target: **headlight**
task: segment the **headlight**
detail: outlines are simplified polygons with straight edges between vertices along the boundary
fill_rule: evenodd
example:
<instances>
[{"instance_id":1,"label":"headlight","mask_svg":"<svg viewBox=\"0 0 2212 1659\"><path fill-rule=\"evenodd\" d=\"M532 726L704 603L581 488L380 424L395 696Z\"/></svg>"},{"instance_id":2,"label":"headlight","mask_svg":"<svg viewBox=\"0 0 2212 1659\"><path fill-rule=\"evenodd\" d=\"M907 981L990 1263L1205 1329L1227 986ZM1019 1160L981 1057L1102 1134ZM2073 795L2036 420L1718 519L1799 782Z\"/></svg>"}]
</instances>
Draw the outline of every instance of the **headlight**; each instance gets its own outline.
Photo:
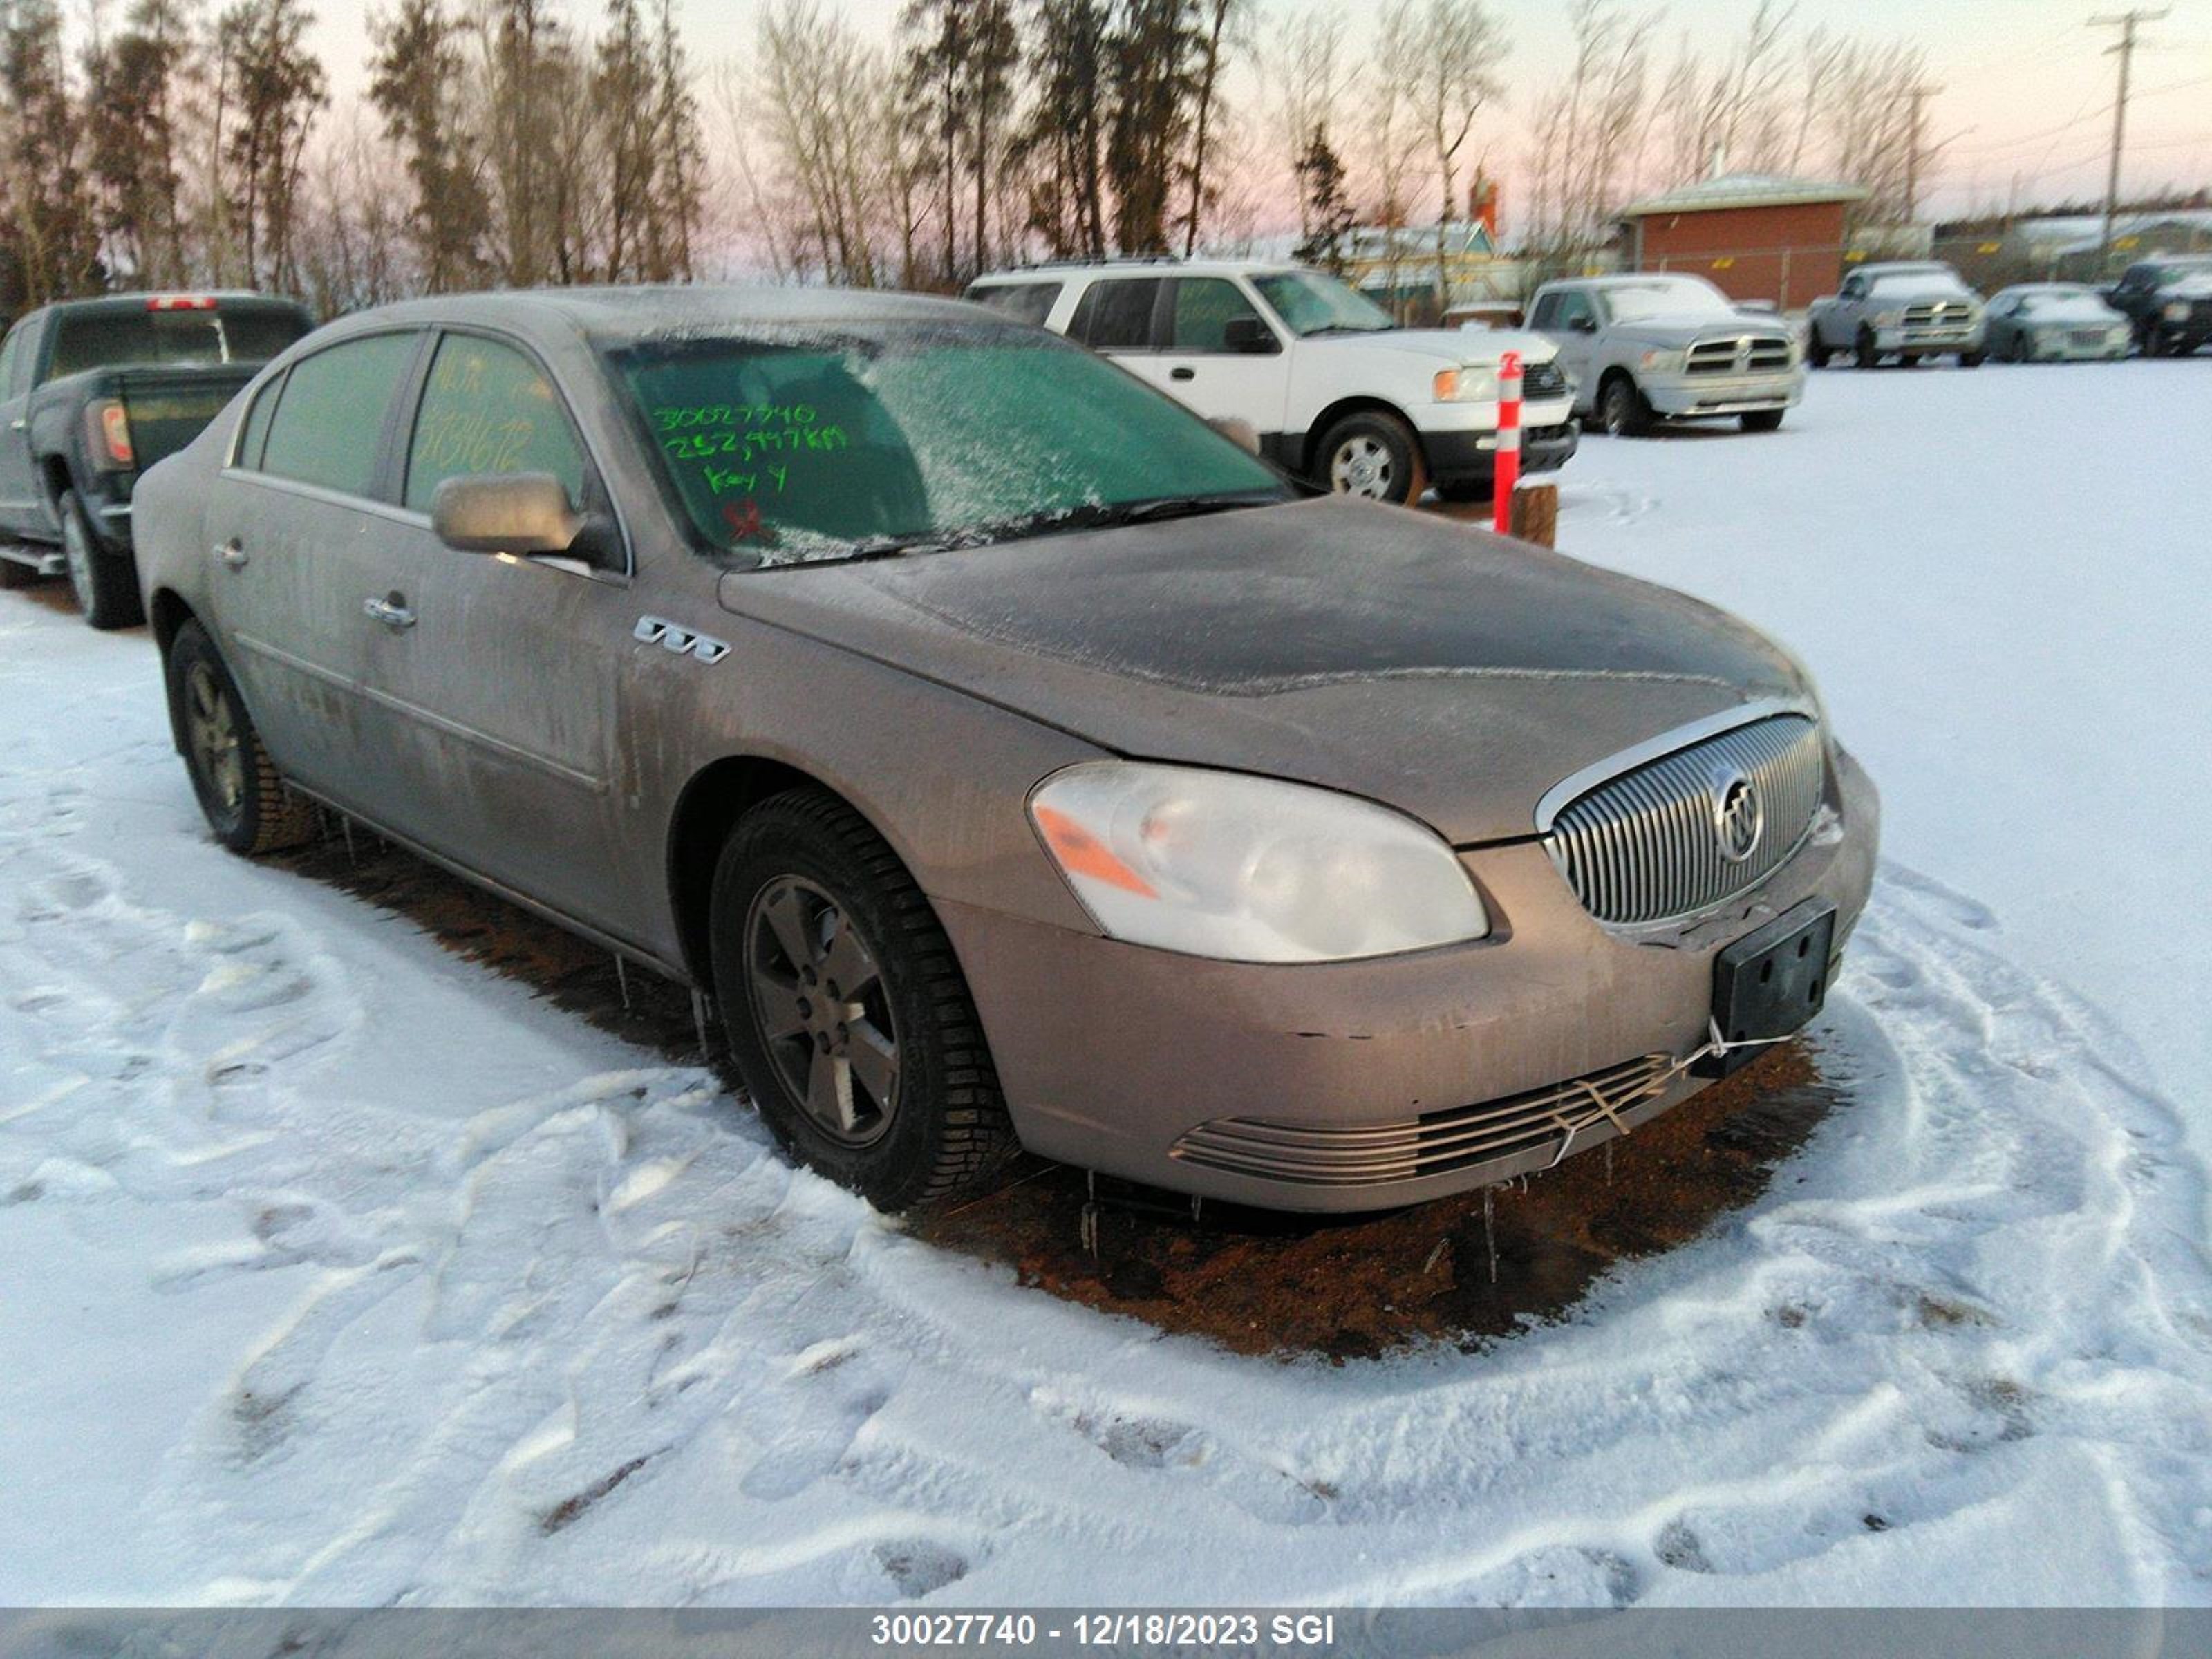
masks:
<instances>
[{"instance_id":1,"label":"headlight","mask_svg":"<svg viewBox=\"0 0 2212 1659\"><path fill-rule=\"evenodd\" d=\"M1481 900L1452 850L1432 831L1390 809L1316 787L1194 768L1117 762L1083 763L1051 776L1033 793L1029 809L1044 844L1087 911L1110 938L1219 960L1281 963L1341 960L1407 951L1486 937L1491 924Z\"/></svg>"},{"instance_id":2,"label":"headlight","mask_svg":"<svg viewBox=\"0 0 2212 1659\"><path fill-rule=\"evenodd\" d=\"M1644 351L1639 360L1640 367L1647 372L1665 374L1680 372L1686 356L1682 349L1654 349Z\"/></svg>"},{"instance_id":3,"label":"headlight","mask_svg":"<svg viewBox=\"0 0 2212 1659\"><path fill-rule=\"evenodd\" d=\"M2168 302L2163 308L2163 315L2166 320L2175 322L2185 322L2189 318L2191 308L2186 301Z\"/></svg>"},{"instance_id":4,"label":"headlight","mask_svg":"<svg viewBox=\"0 0 2212 1659\"><path fill-rule=\"evenodd\" d=\"M1903 313L1896 309L1875 313L1872 319L1874 325L1879 328L1893 328L1899 325L1903 319Z\"/></svg>"},{"instance_id":5,"label":"headlight","mask_svg":"<svg viewBox=\"0 0 2212 1659\"><path fill-rule=\"evenodd\" d=\"M1493 368L1468 366L1439 371L1434 377L1431 388L1436 400L1441 402L1486 402L1494 400L1498 395L1498 376Z\"/></svg>"}]
</instances>

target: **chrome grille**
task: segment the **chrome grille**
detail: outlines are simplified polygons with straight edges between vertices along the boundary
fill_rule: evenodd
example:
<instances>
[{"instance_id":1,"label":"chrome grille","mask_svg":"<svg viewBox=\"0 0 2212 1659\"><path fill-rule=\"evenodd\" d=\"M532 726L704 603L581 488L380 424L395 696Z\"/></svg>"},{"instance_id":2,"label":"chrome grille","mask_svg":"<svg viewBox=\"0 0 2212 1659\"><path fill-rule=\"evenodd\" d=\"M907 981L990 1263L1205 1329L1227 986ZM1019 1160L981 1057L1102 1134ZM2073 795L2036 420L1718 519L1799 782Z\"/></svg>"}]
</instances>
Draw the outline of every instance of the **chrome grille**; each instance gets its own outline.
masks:
<instances>
[{"instance_id":1,"label":"chrome grille","mask_svg":"<svg viewBox=\"0 0 2212 1659\"><path fill-rule=\"evenodd\" d=\"M1214 1119L1184 1133L1170 1153L1181 1161L1234 1174L1298 1184L1343 1186L1378 1185L1440 1175L1541 1149L1562 1156L1578 1139L1662 1094L1677 1070L1666 1054L1656 1053L1527 1093L1389 1123L1350 1126L1233 1118Z\"/></svg>"},{"instance_id":2,"label":"chrome grille","mask_svg":"<svg viewBox=\"0 0 2212 1659\"><path fill-rule=\"evenodd\" d=\"M1524 368L1522 380L1522 395L1524 401L1535 401L1565 395L1566 391L1565 377L1554 362L1528 363Z\"/></svg>"},{"instance_id":3,"label":"chrome grille","mask_svg":"<svg viewBox=\"0 0 2212 1659\"><path fill-rule=\"evenodd\" d=\"M1685 362L1686 374L1773 373L1788 368L1791 350L1786 336L1755 335L1698 341L1687 349Z\"/></svg>"},{"instance_id":4,"label":"chrome grille","mask_svg":"<svg viewBox=\"0 0 2212 1659\"><path fill-rule=\"evenodd\" d=\"M1905 325L1909 328L1963 327L1971 320L1972 308L1966 301L1924 302L1907 306L1904 314Z\"/></svg>"},{"instance_id":5,"label":"chrome grille","mask_svg":"<svg viewBox=\"0 0 2212 1659\"><path fill-rule=\"evenodd\" d=\"M1639 924L1684 915L1716 905L1756 884L1794 852L1811 827L1823 791L1824 756L1816 723L1807 717L1788 714L1770 717L1714 736L1601 782L1564 806L1554 818L1546 846L1583 906L1602 921ZM1746 857L1734 860L1723 847L1722 815L1731 785L1740 779L1754 789L1764 819Z\"/></svg>"}]
</instances>

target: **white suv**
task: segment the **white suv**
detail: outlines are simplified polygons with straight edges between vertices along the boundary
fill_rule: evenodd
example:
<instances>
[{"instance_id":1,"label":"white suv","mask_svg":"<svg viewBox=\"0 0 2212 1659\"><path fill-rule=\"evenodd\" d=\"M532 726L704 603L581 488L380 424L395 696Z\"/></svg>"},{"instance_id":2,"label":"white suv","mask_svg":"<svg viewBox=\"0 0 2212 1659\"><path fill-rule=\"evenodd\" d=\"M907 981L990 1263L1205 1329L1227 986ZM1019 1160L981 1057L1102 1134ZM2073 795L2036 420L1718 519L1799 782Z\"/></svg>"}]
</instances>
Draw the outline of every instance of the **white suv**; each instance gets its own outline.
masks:
<instances>
[{"instance_id":1,"label":"white suv","mask_svg":"<svg viewBox=\"0 0 2212 1659\"><path fill-rule=\"evenodd\" d=\"M1266 262L1149 260L1048 265L989 274L972 283L965 297L1004 314L1046 326L1102 352L1208 419L1248 421L1260 435L1262 453L1287 471L1333 490L1406 504L1432 483L1445 499L1477 499L1489 493L1496 450L1498 359L1510 348L1523 356L1522 471L1556 469L1575 453L1579 434L1553 344L1533 334L1482 330L1399 329L1386 313L1336 277L1294 265Z\"/></svg>"}]
</instances>

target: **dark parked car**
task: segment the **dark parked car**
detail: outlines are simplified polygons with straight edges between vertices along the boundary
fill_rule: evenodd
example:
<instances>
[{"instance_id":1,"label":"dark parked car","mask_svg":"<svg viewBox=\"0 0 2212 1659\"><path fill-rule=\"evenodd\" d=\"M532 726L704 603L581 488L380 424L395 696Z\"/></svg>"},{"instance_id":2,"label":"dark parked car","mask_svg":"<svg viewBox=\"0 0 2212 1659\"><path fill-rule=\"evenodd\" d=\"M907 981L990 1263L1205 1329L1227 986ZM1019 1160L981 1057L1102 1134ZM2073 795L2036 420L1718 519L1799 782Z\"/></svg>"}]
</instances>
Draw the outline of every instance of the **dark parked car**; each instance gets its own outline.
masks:
<instances>
[{"instance_id":1,"label":"dark parked car","mask_svg":"<svg viewBox=\"0 0 2212 1659\"><path fill-rule=\"evenodd\" d=\"M165 295L127 294L53 304L25 314L0 343L0 586L13 586L39 574L68 574L86 619L97 629L126 626L140 620L138 581L132 561L133 489L139 474L189 442L266 362L313 329L314 320L297 302L246 294Z\"/></svg>"},{"instance_id":2,"label":"dark parked car","mask_svg":"<svg viewBox=\"0 0 2212 1659\"><path fill-rule=\"evenodd\" d=\"M1815 1012L1869 889L1878 827L1874 789L1832 738L1803 669L1750 628L1683 596L1403 508L1295 493L1248 452L1106 361L1043 331L960 303L828 292L691 289L483 296L410 303L349 318L291 351L139 492L141 550L179 749L215 834L244 853L304 836L318 799L713 998L751 1098L799 1156L894 1209L975 1187L1017 1143L1060 1160L1192 1193L1314 1211L1382 1207L1504 1178L1626 1133Z\"/></svg>"},{"instance_id":3,"label":"dark parked car","mask_svg":"<svg viewBox=\"0 0 2212 1659\"><path fill-rule=\"evenodd\" d=\"M2106 295L2111 304L2130 319L2138 348L2144 356L2187 355L2212 339L2212 254L2164 256L2132 264Z\"/></svg>"}]
</instances>

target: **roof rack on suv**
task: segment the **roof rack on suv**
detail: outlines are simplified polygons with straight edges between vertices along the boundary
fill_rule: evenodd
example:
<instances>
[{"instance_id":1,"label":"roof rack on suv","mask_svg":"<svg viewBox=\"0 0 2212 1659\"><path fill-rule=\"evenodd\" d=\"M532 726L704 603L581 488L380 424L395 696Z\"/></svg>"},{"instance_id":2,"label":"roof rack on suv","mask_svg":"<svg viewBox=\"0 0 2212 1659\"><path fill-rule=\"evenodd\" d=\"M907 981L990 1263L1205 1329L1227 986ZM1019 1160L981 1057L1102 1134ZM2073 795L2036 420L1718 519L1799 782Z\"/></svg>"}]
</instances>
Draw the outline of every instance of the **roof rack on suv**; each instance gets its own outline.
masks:
<instances>
[{"instance_id":1,"label":"roof rack on suv","mask_svg":"<svg viewBox=\"0 0 2212 1659\"><path fill-rule=\"evenodd\" d=\"M1073 256L1022 261L1002 269L1012 270L1027 270L1076 267L1091 268L1122 265L1179 264L1183 263L1182 256L1166 252L1152 254L1095 256Z\"/></svg>"}]
</instances>

